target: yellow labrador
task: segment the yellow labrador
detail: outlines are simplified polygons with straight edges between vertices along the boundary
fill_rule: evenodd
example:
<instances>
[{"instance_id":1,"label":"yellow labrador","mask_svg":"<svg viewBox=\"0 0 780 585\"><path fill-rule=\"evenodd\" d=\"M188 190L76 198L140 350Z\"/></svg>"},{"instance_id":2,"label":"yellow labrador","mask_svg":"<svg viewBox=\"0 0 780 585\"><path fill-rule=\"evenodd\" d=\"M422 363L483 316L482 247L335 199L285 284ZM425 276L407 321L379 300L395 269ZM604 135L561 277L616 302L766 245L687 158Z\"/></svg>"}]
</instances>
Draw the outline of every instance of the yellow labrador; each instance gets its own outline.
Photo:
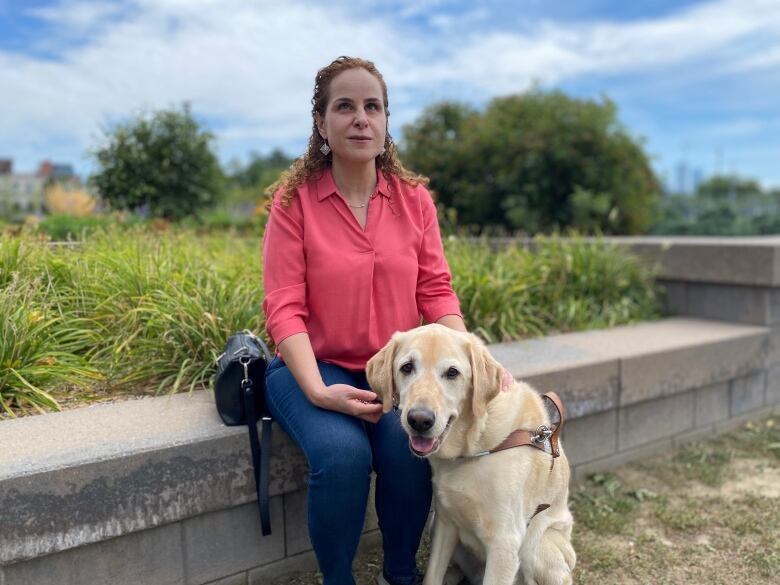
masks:
<instances>
[{"instance_id":1,"label":"yellow labrador","mask_svg":"<svg viewBox=\"0 0 780 585\"><path fill-rule=\"evenodd\" d=\"M519 446L484 455L501 444L516 429L532 430L552 425L541 398L528 384L512 380L477 337L434 324L394 335L389 343L367 363L367 378L373 390L381 397L385 413L397 405L402 424L409 437L410 448L417 456L428 458L432 464L435 513L431 552L424 585L451 583L460 578L458 567L472 582L487 585L564 585L572 583L575 554L570 542L573 519L568 507L569 466L564 453L553 460L554 446L547 441L541 448Z\"/></svg>"}]
</instances>

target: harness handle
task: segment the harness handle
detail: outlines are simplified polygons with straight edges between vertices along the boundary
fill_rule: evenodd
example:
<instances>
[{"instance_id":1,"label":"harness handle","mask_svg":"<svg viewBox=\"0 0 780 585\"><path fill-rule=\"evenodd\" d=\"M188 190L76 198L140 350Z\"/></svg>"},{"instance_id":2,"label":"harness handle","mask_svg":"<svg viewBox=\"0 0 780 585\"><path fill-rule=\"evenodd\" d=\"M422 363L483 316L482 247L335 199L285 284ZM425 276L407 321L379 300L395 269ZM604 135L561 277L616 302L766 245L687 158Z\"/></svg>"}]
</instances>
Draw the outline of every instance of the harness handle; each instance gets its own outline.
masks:
<instances>
[{"instance_id":1,"label":"harness handle","mask_svg":"<svg viewBox=\"0 0 780 585\"><path fill-rule=\"evenodd\" d=\"M564 408L561 400L557 393L552 391L542 394L542 398L547 400L553 404L558 414L558 423L554 425L554 429L550 437L550 444L552 452L552 457L557 458L560 454L559 444L558 442L561 430L564 423Z\"/></svg>"}]
</instances>

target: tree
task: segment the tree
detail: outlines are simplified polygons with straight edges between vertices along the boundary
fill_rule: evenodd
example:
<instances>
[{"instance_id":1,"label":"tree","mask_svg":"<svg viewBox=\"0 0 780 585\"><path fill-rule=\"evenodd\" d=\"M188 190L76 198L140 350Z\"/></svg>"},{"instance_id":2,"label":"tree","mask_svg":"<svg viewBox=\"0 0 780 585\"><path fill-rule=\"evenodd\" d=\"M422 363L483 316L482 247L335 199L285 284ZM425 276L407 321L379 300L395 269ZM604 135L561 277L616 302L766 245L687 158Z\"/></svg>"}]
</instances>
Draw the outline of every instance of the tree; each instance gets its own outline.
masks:
<instances>
[{"instance_id":1,"label":"tree","mask_svg":"<svg viewBox=\"0 0 780 585\"><path fill-rule=\"evenodd\" d=\"M217 158L212 150L213 134L203 129L194 118L188 105L184 104L181 109L160 110L150 115L140 115L130 121L105 132L105 144L92 153L100 169L89 179L112 208L132 210L146 208L151 215L173 220L194 214L200 209L213 206L217 201L223 188L224 178Z\"/></svg>"},{"instance_id":2,"label":"tree","mask_svg":"<svg viewBox=\"0 0 780 585\"><path fill-rule=\"evenodd\" d=\"M763 191L759 183L755 180L734 175L714 175L699 185L694 196L678 195L666 195L661 202L658 220L650 230L657 234L728 235L752 235L780 233L780 191Z\"/></svg>"},{"instance_id":3,"label":"tree","mask_svg":"<svg viewBox=\"0 0 780 585\"><path fill-rule=\"evenodd\" d=\"M698 185L696 192L696 196L703 199L737 202L737 201L759 196L762 191L760 186L755 180L744 178L734 175L715 175Z\"/></svg>"},{"instance_id":4,"label":"tree","mask_svg":"<svg viewBox=\"0 0 780 585\"><path fill-rule=\"evenodd\" d=\"M265 156L255 152L250 153L249 161L244 167L237 161L232 164L232 168L229 174L229 181L235 186L242 188L252 188L257 189L261 192L279 178L280 174L292 164L294 160L277 147L269 155Z\"/></svg>"},{"instance_id":5,"label":"tree","mask_svg":"<svg viewBox=\"0 0 780 585\"><path fill-rule=\"evenodd\" d=\"M415 123L405 126L403 130L404 140L403 158L410 163L416 171L421 172L434 180L432 187L436 190L442 203L449 207L453 207L458 193L468 189L468 180L459 166L463 151L462 143L469 132L467 128L478 116L477 111L467 105L445 101L426 109Z\"/></svg>"},{"instance_id":6,"label":"tree","mask_svg":"<svg viewBox=\"0 0 780 585\"><path fill-rule=\"evenodd\" d=\"M611 233L640 233L652 219L660 188L640 141L632 138L618 121L616 106L605 97L601 102L573 99L560 92L533 90L528 93L493 99L482 113L452 102L437 104L426 110L419 120L404 128L404 157L411 168L428 176L443 205L456 208L461 224L499 225L532 233L571 226Z\"/></svg>"}]
</instances>

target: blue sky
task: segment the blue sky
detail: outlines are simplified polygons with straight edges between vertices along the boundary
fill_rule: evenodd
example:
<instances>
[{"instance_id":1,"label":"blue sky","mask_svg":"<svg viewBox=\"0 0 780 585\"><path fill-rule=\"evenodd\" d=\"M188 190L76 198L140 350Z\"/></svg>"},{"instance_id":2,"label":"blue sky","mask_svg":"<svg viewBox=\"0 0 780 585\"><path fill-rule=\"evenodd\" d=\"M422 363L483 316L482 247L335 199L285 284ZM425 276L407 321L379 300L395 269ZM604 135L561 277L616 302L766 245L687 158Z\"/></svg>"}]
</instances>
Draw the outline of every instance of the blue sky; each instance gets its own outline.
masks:
<instances>
[{"instance_id":1,"label":"blue sky","mask_svg":"<svg viewBox=\"0 0 780 585\"><path fill-rule=\"evenodd\" d=\"M303 150L311 127L309 104L315 71L340 54L357 55L373 60L385 76L390 90L391 132L399 138L403 124L413 121L425 106L442 99L456 99L481 107L493 97L523 91L535 84L587 99L608 95L618 106L620 119L634 136L643 138L658 174L677 187L681 162L689 168L688 185L695 168L704 177L719 171L758 179L765 187L780 187L780 3L776 0L649 1L575 0L560 2L541 0L450 1L444 0L343 1L189 0L0 0L0 157L13 157L17 172L32 171L42 159L73 163L82 175L93 168L87 152L99 142L102 128L135 113L190 102L196 115L216 134L218 153L224 162L280 147L297 156Z\"/></svg>"}]
</instances>

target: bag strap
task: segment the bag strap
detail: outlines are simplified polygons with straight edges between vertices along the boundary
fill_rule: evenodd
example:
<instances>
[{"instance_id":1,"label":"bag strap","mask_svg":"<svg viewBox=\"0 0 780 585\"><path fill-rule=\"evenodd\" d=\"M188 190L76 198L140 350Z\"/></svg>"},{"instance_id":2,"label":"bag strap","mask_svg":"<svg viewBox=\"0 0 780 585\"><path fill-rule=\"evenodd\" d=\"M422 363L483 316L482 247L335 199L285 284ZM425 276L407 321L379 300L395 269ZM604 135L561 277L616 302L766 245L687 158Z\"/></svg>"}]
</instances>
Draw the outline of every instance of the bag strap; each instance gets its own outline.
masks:
<instances>
[{"instance_id":1,"label":"bag strap","mask_svg":"<svg viewBox=\"0 0 780 585\"><path fill-rule=\"evenodd\" d=\"M262 435L262 450L258 440L257 422L258 418L256 411L253 385L251 381L245 378L241 383L241 389L244 400L246 412L248 416L247 422L249 430L250 444L261 526L263 536L270 535L271 531L269 504L269 475L271 444L271 419L267 416L262 417L263 430Z\"/></svg>"}]
</instances>

